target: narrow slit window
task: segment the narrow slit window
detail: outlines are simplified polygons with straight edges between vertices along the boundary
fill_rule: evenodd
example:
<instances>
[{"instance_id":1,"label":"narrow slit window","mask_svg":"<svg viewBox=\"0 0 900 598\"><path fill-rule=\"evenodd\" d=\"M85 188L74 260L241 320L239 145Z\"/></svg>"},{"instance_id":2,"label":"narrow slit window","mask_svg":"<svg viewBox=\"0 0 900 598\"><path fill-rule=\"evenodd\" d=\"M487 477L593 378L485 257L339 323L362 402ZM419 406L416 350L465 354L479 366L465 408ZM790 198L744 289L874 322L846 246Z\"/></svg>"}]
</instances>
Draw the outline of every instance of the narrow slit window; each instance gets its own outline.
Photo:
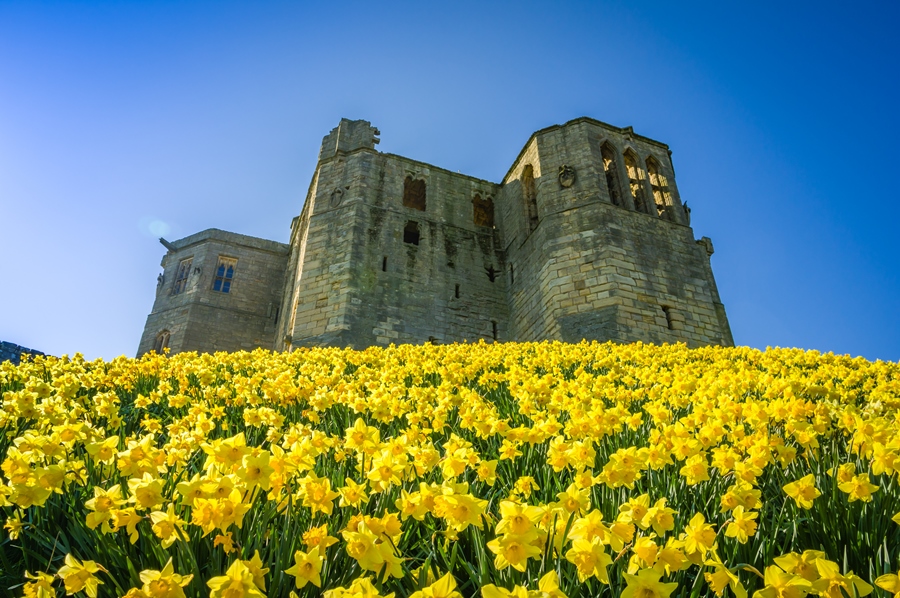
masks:
<instances>
[{"instance_id":1,"label":"narrow slit window","mask_svg":"<svg viewBox=\"0 0 900 598\"><path fill-rule=\"evenodd\" d=\"M521 180L523 195L524 208L529 234L535 230L539 221L536 198L536 189L533 168L531 164L524 166Z\"/></svg>"},{"instance_id":2,"label":"narrow slit window","mask_svg":"<svg viewBox=\"0 0 900 598\"><path fill-rule=\"evenodd\" d=\"M601 149L601 154L604 170L606 183L611 203L617 206L622 206L623 204L621 197L615 150L609 143L604 143Z\"/></svg>"},{"instance_id":3,"label":"narrow slit window","mask_svg":"<svg viewBox=\"0 0 900 598\"><path fill-rule=\"evenodd\" d=\"M498 271L494 269L492 265L485 268L486 273L491 283L495 282Z\"/></svg>"},{"instance_id":4,"label":"narrow slit window","mask_svg":"<svg viewBox=\"0 0 900 598\"><path fill-rule=\"evenodd\" d=\"M672 201L666 177L661 172L661 168L653 157L647 159L647 166L649 178L656 208L659 216L673 221Z\"/></svg>"},{"instance_id":5,"label":"narrow slit window","mask_svg":"<svg viewBox=\"0 0 900 598\"><path fill-rule=\"evenodd\" d=\"M382 261L381 270L384 272L388 271L387 270L387 264L388 260L387 256L384 256Z\"/></svg>"},{"instance_id":6,"label":"narrow slit window","mask_svg":"<svg viewBox=\"0 0 900 598\"><path fill-rule=\"evenodd\" d=\"M515 278L514 273L514 267L512 263L509 264L510 284L514 283Z\"/></svg>"},{"instance_id":7,"label":"narrow slit window","mask_svg":"<svg viewBox=\"0 0 900 598\"><path fill-rule=\"evenodd\" d=\"M496 321L491 321L492 329L492 334L493 340L498 340L498 325Z\"/></svg>"},{"instance_id":8,"label":"narrow slit window","mask_svg":"<svg viewBox=\"0 0 900 598\"><path fill-rule=\"evenodd\" d=\"M420 239L420 235L418 223L414 221L408 221L404 229L404 243L410 244L418 246Z\"/></svg>"},{"instance_id":9,"label":"narrow slit window","mask_svg":"<svg viewBox=\"0 0 900 598\"><path fill-rule=\"evenodd\" d=\"M220 256L217 264L213 286L213 290L219 292L226 293L230 292L237 260Z\"/></svg>"},{"instance_id":10,"label":"narrow slit window","mask_svg":"<svg viewBox=\"0 0 900 598\"><path fill-rule=\"evenodd\" d=\"M458 284L455 285L455 290L454 295L456 299L460 298L460 285Z\"/></svg>"},{"instance_id":11,"label":"narrow slit window","mask_svg":"<svg viewBox=\"0 0 900 598\"><path fill-rule=\"evenodd\" d=\"M404 206L421 211L426 211L426 185L424 180L419 179L415 179L411 176L407 176L404 182L403 203Z\"/></svg>"},{"instance_id":12,"label":"narrow slit window","mask_svg":"<svg viewBox=\"0 0 900 598\"><path fill-rule=\"evenodd\" d=\"M663 311L666 319L668 330L674 330L673 325L673 321L672 317L671 308L667 306L662 306Z\"/></svg>"},{"instance_id":13,"label":"narrow slit window","mask_svg":"<svg viewBox=\"0 0 900 598\"><path fill-rule=\"evenodd\" d=\"M181 261L178 266L171 295L176 295L185 291L190 273L192 262L192 257Z\"/></svg>"}]
</instances>

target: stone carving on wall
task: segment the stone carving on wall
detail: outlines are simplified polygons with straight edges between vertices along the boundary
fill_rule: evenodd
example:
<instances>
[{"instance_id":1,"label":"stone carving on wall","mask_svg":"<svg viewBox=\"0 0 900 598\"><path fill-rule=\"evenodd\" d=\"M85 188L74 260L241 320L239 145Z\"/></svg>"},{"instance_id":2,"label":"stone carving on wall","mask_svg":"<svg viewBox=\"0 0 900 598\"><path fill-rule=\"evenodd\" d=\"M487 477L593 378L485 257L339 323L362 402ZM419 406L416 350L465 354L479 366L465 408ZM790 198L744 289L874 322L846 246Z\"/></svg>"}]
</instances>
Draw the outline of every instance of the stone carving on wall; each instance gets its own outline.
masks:
<instances>
[{"instance_id":1,"label":"stone carving on wall","mask_svg":"<svg viewBox=\"0 0 900 598\"><path fill-rule=\"evenodd\" d=\"M331 195L330 203L331 207L335 207L339 206L342 200L343 194L343 190L339 188L336 188Z\"/></svg>"},{"instance_id":2,"label":"stone carving on wall","mask_svg":"<svg viewBox=\"0 0 900 598\"><path fill-rule=\"evenodd\" d=\"M567 165L563 165L559 167L558 180L562 188L570 188L575 182L576 175L575 170L573 167Z\"/></svg>"}]
</instances>

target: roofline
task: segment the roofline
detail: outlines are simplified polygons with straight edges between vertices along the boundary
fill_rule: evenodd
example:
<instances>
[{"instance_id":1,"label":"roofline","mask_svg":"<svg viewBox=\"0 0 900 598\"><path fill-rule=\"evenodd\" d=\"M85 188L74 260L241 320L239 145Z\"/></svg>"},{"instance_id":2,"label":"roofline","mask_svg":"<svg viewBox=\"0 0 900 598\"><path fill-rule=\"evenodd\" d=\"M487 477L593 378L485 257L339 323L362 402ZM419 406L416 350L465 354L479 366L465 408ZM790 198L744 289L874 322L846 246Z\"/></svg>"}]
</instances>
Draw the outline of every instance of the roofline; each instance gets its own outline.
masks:
<instances>
[{"instance_id":1,"label":"roofline","mask_svg":"<svg viewBox=\"0 0 900 598\"><path fill-rule=\"evenodd\" d=\"M449 174L453 176L462 177L480 183L485 183L494 186L502 185L496 182L453 171L445 168L394 153L382 152L372 148L367 148L363 147L348 151L338 151L332 156L322 159L318 163L317 170L320 165L330 162L336 158L342 156L348 156L360 153L370 153L374 155L383 156L400 159L406 161L425 166L429 168Z\"/></svg>"},{"instance_id":2,"label":"roofline","mask_svg":"<svg viewBox=\"0 0 900 598\"><path fill-rule=\"evenodd\" d=\"M537 136L578 123L587 123L604 127L622 133L626 133L639 140L653 144L665 149L669 151L669 145L635 133L631 126L623 127L617 127L608 123L586 116L582 116L563 123L549 126L532 133L501 180L506 182L507 178L519 162L528 147Z\"/></svg>"},{"instance_id":3,"label":"roofline","mask_svg":"<svg viewBox=\"0 0 900 598\"><path fill-rule=\"evenodd\" d=\"M177 240L170 242L176 249L180 251L201 243L213 240L240 245L252 249L274 253L289 253L290 245L271 240L222 230L214 228L210 228Z\"/></svg>"}]
</instances>

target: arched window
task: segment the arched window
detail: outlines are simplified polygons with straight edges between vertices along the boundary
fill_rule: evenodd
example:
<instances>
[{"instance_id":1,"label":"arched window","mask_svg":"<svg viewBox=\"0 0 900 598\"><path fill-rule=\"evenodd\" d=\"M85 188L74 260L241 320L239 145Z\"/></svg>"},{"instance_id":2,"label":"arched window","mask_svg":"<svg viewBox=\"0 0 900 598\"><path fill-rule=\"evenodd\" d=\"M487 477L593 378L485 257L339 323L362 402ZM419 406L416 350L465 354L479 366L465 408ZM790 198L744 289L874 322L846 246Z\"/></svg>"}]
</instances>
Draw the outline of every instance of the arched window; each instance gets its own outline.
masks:
<instances>
[{"instance_id":1,"label":"arched window","mask_svg":"<svg viewBox=\"0 0 900 598\"><path fill-rule=\"evenodd\" d=\"M476 194L473 200L473 219L476 226L494 227L494 207L492 199L488 197L482 201L480 194Z\"/></svg>"},{"instance_id":2,"label":"arched window","mask_svg":"<svg viewBox=\"0 0 900 598\"><path fill-rule=\"evenodd\" d=\"M620 207L624 205L621 196L617 166L615 149L607 142L602 145L601 150L601 156L605 173L605 177L610 199L613 204Z\"/></svg>"},{"instance_id":3,"label":"arched window","mask_svg":"<svg viewBox=\"0 0 900 598\"><path fill-rule=\"evenodd\" d=\"M636 210L641 212L648 213L647 206L644 196L642 185L642 180L644 176L643 170L638 165L639 163L636 155L629 149L624 155L624 160L629 181L629 186L634 202Z\"/></svg>"},{"instance_id":4,"label":"arched window","mask_svg":"<svg viewBox=\"0 0 900 598\"><path fill-rule=\"evenodd\" d=\"M180 261L176 273L172 291L172 295L176 295L185 291L191 269L192 262L192 258L188 258Z\"/></svg>"},{"instance_id":5,"label":"arched window","mask_svg":"<svg viewBox=\"0 0 900 598\"><path fill-rule=\"evenodd\" d=\"M167 330L162 330L156 337L154 344L153 350L158 354L162 354L164 349L165 349L169 346L170 332Z\"/></svg>"},{"instance_id":6,"label":"arched window","mask_svg":"<svg viewBox=\"0 0 900 598\"><path fill-rule=\"evenodd\" d=\"M232 285L236 263L236 259L219 256L213 284L213 290L222 293L229 293Z\"/></svg>"},{"instance_id":7,"label":"arched window","mask_svg":"<svg viewBox=\"0 0 900 598\"><path fill-rule=\"evenodd\" d=\"M538 226L538 216L534 175L532 165L528 164L523 169L521 179L523 194L524 208L529 235Z\"/></svg>"},{"instance_id":8,"label":"arched window","mask_svg":"<svg viewBox=\"0 0 900 598\"><path fill-rule=\"evenodd\" d=\"M674 220L674 216L672 208L673 204L669 191L667 179L661 172L659 163L654 158L650 157L646 160L648 173L655 204L659 216L670 220Z\"/></svg>"},{"instance_id":9,"label":"arched window","mask_svg":"<svg viewBox=\"0 0 900 598\"><path fill-rule=\"evenodd\" d=\"M426 185L424 180L415 179L411 176L407 176L404 183L403 206L422 211L426 211Z\"/></svg>"}]
</instances>

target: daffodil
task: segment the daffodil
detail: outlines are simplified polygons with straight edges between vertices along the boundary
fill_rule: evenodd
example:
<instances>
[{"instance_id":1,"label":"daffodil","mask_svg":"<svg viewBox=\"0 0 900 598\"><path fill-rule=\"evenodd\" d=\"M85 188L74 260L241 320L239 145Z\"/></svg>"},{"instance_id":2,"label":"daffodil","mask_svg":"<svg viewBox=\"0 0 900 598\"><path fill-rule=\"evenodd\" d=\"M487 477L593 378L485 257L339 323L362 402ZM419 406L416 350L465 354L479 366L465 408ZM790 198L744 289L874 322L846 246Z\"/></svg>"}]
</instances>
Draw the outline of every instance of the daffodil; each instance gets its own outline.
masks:
<instances>
[{"instance_id":1,"label":"daffodil","mask_svg":"<svg viewBox=\"0 0 900 598\"><path fill-rule=\"evenodd\" d=\"M67 595L71 595L83 590L90 598L96 598L99 585L104 584L94 575L102 571L106 571L101 565L89 560L79 561L70 554L67 554L64 560L65 564L57 571L57 576L63 579Z\"/></svg>"},{"instance_id":2,"label":"daffodil","mask_svg":"<svg viewBox=\"0 0 900 598\"><path fill-rule=\"evenodd\" d=\"M661 574L653 569L645 569L640 571L635 575L624 573L623 576L626 581L626 587L621 593L621 598L668 598L674 590L678 587L678 583L664 583L660 582Z\"/></svg>"},{"instance_id":3,"label":"daffodil","mask_svg":"<svg viewBox=\"0 0 900 598\"><path fill-rule=\"evenodd\" d=\"M237 559L228 569L224 575L211 578L207 581L207 585L210 589L210 598L266 598L254 582L253 574L243 561Z\"/></svg>"},{"instance_id":4,"label":"daffodil","mask_svg":"<svg viewBox=\"0 0 900 598\"><path fill-rule=\"evenodd\" d=\"M815 486L815 480L813 474L809 474L796 481L785 485L783 489L786 494L793 499L798 506L805 509L811 509L813 505L813 501L822 494Z\"/></svg>"},{"instance_id":5,"label":"daffodil","mask_svg":"<svg viewBox=\"0 0 900 598\"><path fill-rule=\"evenodd\" d=\"M874 581L875 585L893 595L893 598L900 598L900 575L892 573L880 576Z\"/></svg>"},{"instance_id":6,"label":"daffodil","mask_svg":"<svg viewBox=\"0 0 900 598\"><path fill-rule=\"evenodd\" d=\"M145 570L140 572L140 578L143 583L142 590L149 598L184 598L185 594L182 588L190 583L194 575L179 575L174 572L173 561L171 557L161 571L153 570Z\"/></svg>"},{"instance_id":7,"label":"daffodil","mask_svg":"<svg viewBox=\"0 0 900 598\"><path fill-rule=\"evenodd\" d=\"M757 527L756 519L759 513L753 512L745 512L743 507L739 506L732 511L732 516L733 520L726 526L725 535L736 539L739 543L744 544L748 541L749 537L756 533Z\"/></svg>"},{"instance_id":8,"label":"daffodil","mask_svg":"<svg viewBox=\"0 0 900 598\"><path fill-rule=\"evenodd\" d=\"M495 554L494 566L497 570L502 570L510 566L520 571L525 572L527 560L540 554L541 550L531 543L537 535L534 531L529 535L521 535L509 534L503 535L487 543L487 548Z\"/></svg>"},{"instance_id":9,"label":"daffodil","mask_svg":"<svg viewBox=\"0 0 900 598\"><path fill-rule=\"evenodd\" d=\"M324 560L320 557L318 545L308 553L300 551L296 551L294 555L295 562L293 566L285 570L286 573L295 577L296 589L304 588L307 583L311 583L317 587L321 587L321 578L320 576Z\"/></svg>"},{"instance_id":10,"label":"daffodil","mask_svg":"<svg viewBox=\"0 0 900 598\"><path fill-rule=\"evenodd\" d=\"M450 573L446 573L444 576L422 589L410 594L409 598L462 598L462 596L456 589L457 585L455 579Z\"/></svg>"},{"instance_id":11,"label":"daffodil","mask_svg":"<svg viewBox=\"0 0 900 598\"><path fill-rule=\"evenodd\" d=\"M565 559L576 566L579 580L583 582L590 577L595 577L603 583L608 584L609 582L607 567L612 564L612 559L606 552L603 545L597 537L592 540L577 539L573 541L571 547L565 554Z\"/></svg>"}]
</instances>

